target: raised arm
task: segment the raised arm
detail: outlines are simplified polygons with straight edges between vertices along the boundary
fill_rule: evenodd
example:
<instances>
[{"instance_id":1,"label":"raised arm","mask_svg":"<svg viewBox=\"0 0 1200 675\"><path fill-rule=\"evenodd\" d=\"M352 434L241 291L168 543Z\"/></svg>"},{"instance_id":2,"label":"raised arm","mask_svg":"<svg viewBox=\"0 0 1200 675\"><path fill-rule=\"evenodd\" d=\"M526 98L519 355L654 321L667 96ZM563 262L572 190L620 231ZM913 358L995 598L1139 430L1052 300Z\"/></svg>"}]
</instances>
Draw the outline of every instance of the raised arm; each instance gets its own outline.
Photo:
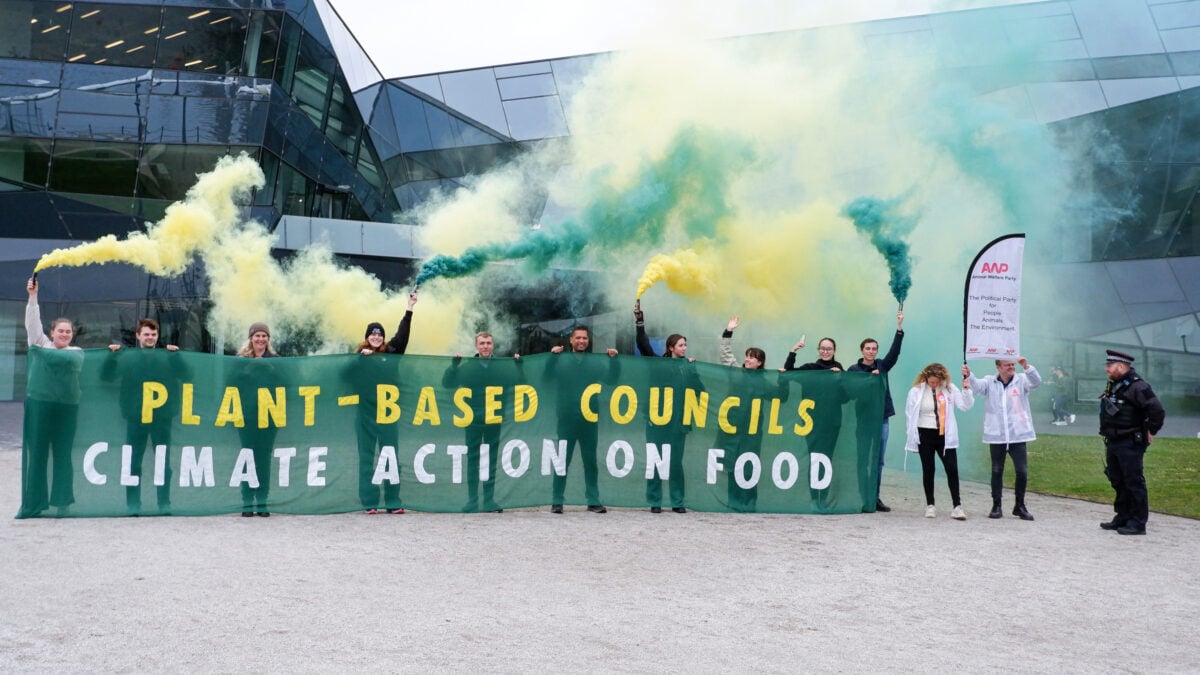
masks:
<instances>
[{"instance_id":1,"label":"raised arm","mask_svg":"<svg viewBox=\"0 0 1200 675\"><path fill-rule=\"evenodd\" d=\"M42 347L52 347L53 343L43 330L38 302L38 283L31 278L27 282L28 299L26 309L25 324L27 332L27 344Z\"/></svg>"},{"instance_id":2,"label":"raised arm","mask_svg":"<svg viewBox=\"0 0 1200 675\"><path fill-rule=\"evenodd\" d=\"M882 373L888 371L895 366L900 354L904 335L904 331L902 327L903 319L903 311L897 312L897 328L892 342L886 355L881 359L879 359L879 369Z\"/></svg>"},{"instance_id":3,"label":"raised arm","mask_svg":"<svg viewBox=\"0 0 1200 675\"><path fill-rule=\"evenodd\" d=\"M634 312L636 332L635 343L640 354L644 356L655 356L644 327L644 315L640 307L640 301L635 303Z\"/></svg>"},{"instance_id":4,"label":"raised arm","mask_svg":"<svg viewBox=\"0 0 1200 675\"><path fill-rule=\"evenodd\" d=\"M415 290L409 293L408 305L405 314L400 322L394 335L388 342L389 351L401 354L405 353L410 336L412 318L413 314L413 310L417 301L417 294Z\"/></svg>"},{"instance_id":5,"label":"raised arm","mask_svg":"<svg viewBox=\"0 0 1200 675\"><path fill-rule=\"evenodd\" d=\"M719 351L720 364L727 366L735 367L739 365L733 354L731 343L733 332L740 324L739 317L733 316L729 320L720 340Z\"/></svg>"}]
</instances>

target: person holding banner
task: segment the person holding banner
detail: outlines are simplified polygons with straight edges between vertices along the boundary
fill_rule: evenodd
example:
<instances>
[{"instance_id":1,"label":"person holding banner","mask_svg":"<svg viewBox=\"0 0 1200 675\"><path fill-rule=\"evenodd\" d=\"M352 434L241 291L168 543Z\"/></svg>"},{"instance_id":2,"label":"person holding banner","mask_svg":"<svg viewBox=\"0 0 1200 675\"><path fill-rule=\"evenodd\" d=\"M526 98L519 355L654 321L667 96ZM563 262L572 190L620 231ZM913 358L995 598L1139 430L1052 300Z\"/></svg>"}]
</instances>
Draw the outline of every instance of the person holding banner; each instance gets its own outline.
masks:
<instances>
[{"instance_id":1,"label":"person holding banner","mask_svg":"<svg viewBox=\"0 0 1200 675\"><path fill-rule=\"evenodd\" d=\"M810 397L814 402L814 429L807 437L807 443L811 453L818 453L831 458L836 448L842 423L842 405L849 401L848 393L840 380L835 379L826 386L818 388L817 393ZM818 341L818 360L796 367L797 350L804 347L803 339L796 344L785 359L784 371L826 370L838 374L845 369L836 359L836 343L832 338L824 337ZM823 512L827 510L828 489L810 489L810 499L817 510Z\"/></svg>"},{"instance_id":2,"label":"person holding banner","mask_svg":"<svg viewBox=\"0 0 1200 675\"><path fill-rule=\"evenodd\" d=\"M242 517L270 517L267 505L269 495L272 455L278 428L270 424L259 429L259 390L272 389L280 383L273 367L258 360L273 358L280 356L271 348L269 327L265 323L255 322L248 328L248 339L237 353L239 357L252 360L247 363L235 363L232 380L237 388L244 408L244 425L238 429L242 448L251 450L257 486L251 486L250 481L244 478L241 487L243 506Z\"/></svg>"},{"instance_id":3,"label":"person holding banner","mask_svg":"<svg viewBox=\"0 0 1200 675\"><path fill-rule=\"evenodd\" d=\"M887 354L882 358L878 358L879 342L872 338L864 339L860 344L861 359L847 368L849 372L868 372L882 377L884 384L884 412L881 434L876 433L875 425L871 424L864 412L868 402L860 400L857 405L856 434L859 462L860 494L868 495L870 471L864 470L874 445L878 440L878 470L875 477L875 493L877 497L874 511L891 512L890 507L883 503L879 495L889 433L889 417L896 415L887 374L895 365L899 357L904 336L903 323L904 316L902 311L897 311L897 326L893 340ZM864 505L864 513L870 509Z\"/></svg>"},{"instance_id":4,"label":"person holding banner","mask_svg":"<svg viewBox=\"0 0 1200 675\"><path fill-rule=\"evenodd\" d=\"M24 480L22 502L18 517L35 517L52 505L56 508L56 516L65 516L74 502L73 475L71 460L81 393L79 379L83 364L83 351L71 343L74 336L74 325L68 318L57 318L52 322L50 336L43 333L38 297L38 282L31 277L27 282L28 299L25 316L28 346L45 350L35 356L30 354L24 413L23 476Z\"/></svg>"},{"instance_id":5,"label":"person holding banner","mask_svg":"<svg viewBox=\"0 0 1200 675\"><path fill-rule=\"evenodd\" d=\"M520 354L513 354L516 371L508 369L492 359L494 352L494 337L489 332L478 332L475 337L475 358L464 361L461 354L456 354L450 366L443 375L442 386L449 388L470 388L471 421L466 428L465 444L468 448L466 465L468 492L467 500L462 508L462 512L476 512L479 504L479 485L482 479L483 511L501 513L502 509L495 499L495 480L499 467L501 423L487 423L486 398L485 389L490 386L500 386L510 390L516 381L522 379ZM488 464L481 470L482 454L487 452Z\"/></svg>"},{"instance_id":6,"label":"person holding banner","mask_svg":"<svg viewBox=\"0 0 1200 675\"><path fill-rule=\"evenodd\" d=\"M908 394L906 402L906 451L918 453L922 464L923 486L927 505L924 514L926 518L936 518L936 510L934 493L935 455L940 458L946 475L953 506L951 517L957 520L967 520L961 504L957 456L959 442L955 408L964 412L973 408L974 400L970 385L965 380L961 391L949 381L948 369L940 363L931 363L920 372Z\"/></svg>"},{"instance_id":7,"label":"person holding banner","mask_svg":"<svg viewBox=\"0 0 1200 675\"><path fill-rule=\"evenodd\" d=\"M1026 521L1035 520L1024 504L1028 476L1027 443L1036 439L1028 394L1042 384L1039 372L1023 357L1017 357L1016 361L1009 359L995 359L997 373L980 379L973 375L968 365L963 364L962 373L974 391L987 399L982 441L989 444L991 459L991 489L993 505L988 518L997 519L1003 516L1001 505L1003 485L1003 474L1007 455L1011 455L1015 473L1014 489L1015 502L1012 514ZM1024 372L1016 373L1016 363L1021 365Z\"/></svg>"},{"instance_id":8,"label":"person holding banner","mask_svg":"<svg viewBox=\"0 0 1200 675\"><path fill-rule=\"evenodd\" d=\"M362 357L350 365L347 376L360 399L356 409L356 437L359 463L358 488L360 502L366 514L377 515L380 502L380 488L373 483L379 458L379 450L385 446L391 446L394 453L398 447L398 423L382 424L376 420L378 401L378 385L394 382L395 365L384 357L389 354L404 354L410 337L413 309L417 301L416 291L409 294L407 309L394 336L385 343L385 332L382 324L377 322L368 323L363 340L354 348ZM405 514L399 494L399 484L385 475L382 487L384 508L388 514Z\"/></svg>"},{"instance_id":9,"label":"person holding banner","mask_svg":"<svg viewBox=\"0 0 1200 675\"><path fill-rule=\"evenodd\" d=\"M580 407L586 388L594 382L615 383L619 377L620 363L616 358L618 351L612 348L604 350L610 360L605 368L598 360L588 358L591 336L587 326L580 325L573 328L569 338L570 350L567 356L558 356L548 359L545 372L546 380L556 384L557 438L566 442L566 452L562 474L554 473L552 487L551 513L562 514L568 470L578 445L583 467L587 512L603 514L608 512L601 502L598 485L598 424L585 419ZM551 354L560 355L564 353L564 346L556 345L550 349Z\"/></svg>"},{"instance_id":10,"label":"person holding banner","mask_svg":"<svg viewBox=\"0 0 1200 675\"><path fill-rule=\"evenodd\" d=\"M135 335L136 349L123 351L120 343L109 344L110 354L100 370L101 381L119 381L119 407L126 424L126 444L131 446L130 476L137 478L139 484L126 486L126 506L128 515L137 516L141 511L143 465L148 441L154 450L157 464L158 446L165 448L162 458L162 484L157 486L156 494L159 513L169 516L172 473L169 450L173 420L179 414L182 383L191 379L191 370L177 353L179 348L169 343L163 350L158 349L159 325L153 318L142 318L137 321ZM144 388L146 382L156 382L166 386L166 402L154 411L150 422L142 422Z\"/></svg>"},{"instance_id":11,"label":"person holding banner","mask_svg":"<svg viewBox=\"0 0 1200 675\"><path fill-rule=\"evenodd\" d=\"M703 391L703 386L694 367L694 359L687 358L687 338L680 334L670 334L666 340L663 356L679 363L660 386L674 388L679 394L674 397L674 407L671 418L674 423L661 427L650 422L646 434L646 442L655 444L660 450L670 453L668 482L671 508L674 513L682 514L687 512L685 505L685 480L682 460L687 434L691 431L690 426L682 424L683 390L690 388L696 391ZM635 341L639 353L643 356L652 357L656 356L645 331L644 314L638 301L634 308L636 334ZM652 513L661 513L662 491L662 477L655 477L647 480L646 489L646 499Z\"/></svg>"},{"instance_id":12,"label":"person holding banner","mask_svg":"<svg viewBox=\"0 0 1200 675\"><path fill-rule=\"evenodd\" d=\"M1133 368L1134 356L1114 350L1106 350L1106 367L1108 379L1101 401L1100 420L1100 435L1104 438L1106 449L1105 474L1115 492L1114 506L1115 516L1111 521L1102 522L1099 527L1125 535L1145 535L1148 516L1148 496L1144 474L1144 455L1155 434L1161 430L1165 419L1164 408L1150 386Z\"/></svg>"},{"instance_id":13,"label":"person holding banner","mask_svg":"<svg viewBox=\"0 0 1200 675\"><path fill-rule=\"evenodd\" d=\"M789 388L785 382L772 383L765 368L766 356L764 349L752 346L745 350L743 363L739 365L734 356L731 343L733 332L740 324L740 318L734 315L729 320L720 340L719 355L721 364L737 369L731 379L735 387L750 394L749 399L761 399L764 410L768 408L772 397L781 401L789 400ZM719 429L715 442L715 447L724 449L736 468L739 457L746 453L760 456L763 434L750 432L751 402L747 401L742 405L735 407L729 416L729 424L739 431L732 434ZM758 486L743 487L739 485L735 467L728 476L727 491L728 506L736 512L755 512L757 507Z\"/></svg>"}]
</instances>

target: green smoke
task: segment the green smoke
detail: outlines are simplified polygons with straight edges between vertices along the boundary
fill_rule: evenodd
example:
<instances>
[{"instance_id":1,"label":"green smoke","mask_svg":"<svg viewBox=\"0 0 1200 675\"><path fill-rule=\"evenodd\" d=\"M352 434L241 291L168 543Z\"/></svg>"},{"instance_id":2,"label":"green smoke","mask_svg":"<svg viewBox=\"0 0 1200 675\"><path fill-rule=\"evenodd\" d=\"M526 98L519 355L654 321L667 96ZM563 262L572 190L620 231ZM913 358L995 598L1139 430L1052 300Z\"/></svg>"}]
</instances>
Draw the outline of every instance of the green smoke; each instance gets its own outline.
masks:
<instances>
[{"instance_id":1,"label":"green smoke","mask_svg":"<svg viewBox=\"0 0 1200 675\"><path fill-rule=\"evenodd\" d=\"M645 163L629 187L615 188L608 181L608 170L600 171L591 177L592 197L579 218L528 231L515 241L471 247L459 256L436 255L423 264L415 282L418 286L437 277L460 277L476 274L489 262L521 260L534 272L544 271L552 262L578 263L585 251L599 261L613 253L634 246L653 248L661 244L671 225L678 222L686 239L715 238L720 221L732 213L727 197L732 179L755 159L749 142L731 136L690 127L679 131L660 159Z\"/></svg>"},{"instance_id":2,"label":"green smoke","mask_svg":"<svg viewBox=\"0 0 1200 675\"><path fill-rule=\"evenodd\" d=\"M859 197L843 207L842 214L852 219L857 229L868 236L872 245L879 251L888 265L890 278L889 284L893 295L902 305L912 284L911 276L912 266L908 243L902 238L912 231L916 222L914 218L900 214L898 208L900 200L885 201L874 197Z\"/></svg>"}]
</instances>

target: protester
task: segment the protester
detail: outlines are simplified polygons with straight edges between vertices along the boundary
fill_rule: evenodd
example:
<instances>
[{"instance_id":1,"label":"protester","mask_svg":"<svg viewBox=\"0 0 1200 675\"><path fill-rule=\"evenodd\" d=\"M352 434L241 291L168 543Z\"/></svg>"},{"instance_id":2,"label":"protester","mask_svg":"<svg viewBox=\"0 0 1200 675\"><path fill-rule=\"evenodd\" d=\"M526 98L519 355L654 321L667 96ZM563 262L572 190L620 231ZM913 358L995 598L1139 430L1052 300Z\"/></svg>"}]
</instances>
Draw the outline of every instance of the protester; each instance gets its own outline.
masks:
<instances>
[{"instance_id":1,"label":"protester","mask_svg":"<svg viewBox=\"0 0 1200 675\"><path fill-rule=\"evenodd\" d=\"M380 450L388 445L396 452L399 440L397 423L381 424L376 420L377 386L394 380L395 365L380 357L390 354L404 354L410 337L413 310L417 301L416 291L409 294L407 309L392 339L385 342L385 331L381 323L373 322L366 327L364 338L354 349L364 358L352 362L347 374L360 399L356 411L356 436L358 455L358 490L360 502L366 514L377 515L380 503L380 488L374 482ZM396 465L396 482L385 477L382 483L383 503L387 514L405 514L400 497L399 469Z\"/></svg>"},{"instance_id":2,"label":"protester","mask_svg":"<svg viewBox=\"0 0 1200 675\"><path fill-rule=\"evenodd\" d=\"M449 388L467 387L471 390L470 401L472 420L465 430L465 444L467 448L467 500L462 509L463 513L479 511L480 484L482 481L483 511L499 513L503 510L495 497L495 481L498 465L502 424L486 422L485 391L488 387L504 387L507 392L522 378L520 355L514 354L515 371L493 361L494 337L489 332L478 332L475 337L476 357L464 361L461 354L456 354L450 366L444 373L442 385ZM481 458L486 451L488 459L486 469L481 469Z\"/></svg>"},{"instance_id":3,"label":"protester","mask_svg":"<svg viewBox=\"0 0 1200 675\"><path fill-rule=\"evenodd\" d=\"M1027 521L1035 520L1024 504L1028 475L1027 443L1036 439L1028 395L1041 384L1040 374L1022 357L1017 357L1016 362L1011 359L999 359L995 361L997 373L980 379L972 375L968 365L963 364L962 373L976 394L987 398L982 441L989 444L991 459L991 489L993 505L988 518L997 519L1003 516L1001 504L1006 456L1011 454L1015 473L1014 491L1015 495L1013 515ZM1016 363L1020 364L1024 373L1015 373Z\"/></svg>"},{"instance_id":4,"label":"protester","mask_svg":"<svg viewBox=\"0 0 1200 675\"><path fill-rule=\"evenodd\" d=\"M36 358L31 358L27 377L24 422L23 462L25 479L20 517L35 517L51 506L56 507L56 516L67 516L74 500L71 454L76 430L80 396L79 378L83 363L83 351L71 344L74 337L74 326L68 318L57 318L52 321L50 335L44 334L38 301L38 282L31 277L27 282L28 297L25 318L28 346L47 350Z\"/></svg>"},{"instance_id":5,"label":"protester","mask_svg":"<svg viewBox=\"0 0 1200 675\"><path fill-rule=\"evenodd\" d=\"M926 518L936 518L936 510L934 493L935 455L940 458L946 475L953 506L951 518L965 521L967 517L961 505L957 452L959 444L958 430L954 408L967 412L973 407L974 399L969 385L965 380L961 391L950 382L947 368L939 363L930 363L918 374L906 399L906 451L918 453L921 459L923 484L927 506L924 514Z\"/></svg>"},{"instance_id":6,"label":"protester","mask_svg":"<svg viewBox=\"0 0 1200 675\"><path fill-rule=\"evenodd\" d=\"M102 381L119 381L119 406L126 425L125 443L132 448L130 474L139 483L126 487L126 509L130 516L140 515L142 488L147 481L143 481L143 467L148 441L155 450L156 463L158 446L164 447L161 476L156 469L152 482L156 484L157 507L160 514L169 515L171 511L171 484L173 475L170 458L171 432L174 418L179 414L182 383L191 378L191 369L177 353L179 348L171 343L159 349L159 323L150 317L137 320L135 332L135 350L123 350L120 343L109 344L111 353L102 366L100 376ZM166 387L166 401L154 410L151 422L142 422L144 388L146 382L155 382Z\"/></svg>"},{"instance_id":7,"label":"protester","mask_svg":"<svg viewBox=\"0 0 1200 675\"><path fill-rule=\"evenodd\" d=\"M810 453L817 453L832 457L836 448L842 422L842 407L849 399L847 390L839 378L822 383L823 387L813 387L814 393L805 397L814 401L813 412L814 425L812 431L806 438ZM796 366L797 350L804 347L803 339L799 340L785 359L783 371L828 371L839 374L845 369L836 359L836 341L826 336L818 341L818 360ZM830 509L829 488L819 489L810 488L810 498L816 510L824 512Z\"/></svg>"},{"instance_id":8,"label":"protester","mask_svg":"<svg viewBox=\"0 0 1200 675\"><path fill-rule=\"evenodd\" d=\"M857 403L856 434L859 462L860 494L868 495L871 473L867 465L877 442L878 444L878 468L874 478L874 485L876 497L874 511L887 512L891 510L879 496L889 434L889 420L895 413L888 377L889 371L895 366L899 356L904 336L903 324L904 314L898 310L896 331L889 350L883 358L878 358L879 342L872 338L864 339L860 344L861 358L848 368L848 372L868 372L883 378L884 386L884 410L881 433L877 433L875 428L866 412L870 402L859 398ZM864 512L870 510L864 506Z\"/></svg>"},{"instance_id":9,"label":"protester","mask_svg":"<svg viewBox=\"0 0 1200 675\"><path fill-rule=\"evenodd\" d=\"M763 349L756 347L746 348L740 369L733 353L731 343L733 332L740 324L739 316L732 316L728 322L720 340L719 355L722 364L736 369L731 378L731 388L742 393L745 400L729 412L728 423L737 433L729 433L722 429L718 430L715 446L724 450L728 462L727 503L732 510L744 512L755 512L757 508L758 487L756 483L748 487L739 486L738 460L744 455L749 454L756 458L760 457L763 433L750 430L753 400L758 399L762 410L769 410L771 398L786 402L789 392L788 384L778 381L778 376L765 370L766 355Z\"/></svg>"},{"instance_id":10,"label":"protester","mask_svg":"<svg viewBox=\"0 0 1200 675\"><path fill-rule=\"evenodd\" d=\"M267 508L270 485L271 466L274 442L279 429L271 424L259 429L258 418L258 391L263 388L273 389L279 382L279 376L271 366L258 363L258 359L277 358L278 354L272 348L269 328L266 323L256 322L249 327L247 341L237 353L239 357L256 360L252 363L236 364L233 378L239 391L244 411L245 423L238 431L243 448L251 449L254 463L256 485L252 486L250 481L243 481L241 488L243 506L242 517L254 516L267 517L271 514Z\"/></svg>"},{"instance_id":11,"label":"protester","mask_svg":"<svg viewBox=\"0 0 1200 675\"><path fill-rule=\"evenodd\" d=\"M1104 439L1106 450L1105 474L1115 492L1114 507L1115 517L1110 521L1100 523L1101 528L1115 531L1123 535L1145 535L1148 518L1148 494L1143 470L1145 453L1154 436L1161 430L1165 419L1165 410L1149 384L1133 368L1134 356L1114 350L1106 350L1106 368L1108 379L1101 401L1100 420L1100 434Z\"/></svg>"},{"instance_id":12,"label":"protester","mask_svg":"<svg viewBox=\"0 0 1200 675\"><path fill-rule=\"evenodd\" d=\"M687 337L674 333L667 336L663 357L678 361L678 366L670 369L660 386L674 388L678 393L674 399L674 408L669 426L659 426L648 420L646 442L654 444L665 454L669 452L668 476L669 496L672 512L681 514L686 513L685 500L685 479L682 460L687 436L691 427L682 423L683 392L689 388L700 392L703 388L694 366L694 359L687 358ZM635 340L638 351L642 356L656 357L645 330L644 315L639 302L634 307L636 336ZM662 477L647 479L646 498L652 513L661 513L662 493Z\"/></svg>"},{"instance_id":13,"label":"protester","mask_svg":"<svg viewBox=\"0 0 1200 675\"><path fill-rule=\"evenodd\" d=\"M567 443L563 474L555 473L553 480L551 513L562 514L568 470L578 445L584 473L585 495L588 512L601 514L608 513L601 501L598 484L597 448L598 444L598 425L585 419L580 408L580 402L587 386L594 382L615 383L619 377L620 363L616 358L618 351L610 347L604 351L610 357L607 366L585 356L590 351L591 337L589 329L581 325L573 328L569 340L570 349L566 355L548 359L545 373L547 381L556 383L557 440ZM551 354L564 355L564 346L556 345L550 349Z\"/></svg>"},{"instance_id":14,"label":"protester","mask_svg":"<svg viewBox=\"0 0 1200 675\"><path fill-rule=\"evenodd\" d=\"M404 354L409 340L414 307L418 300L416 290L409 293L407 309L399 324L395 335L385 343L385 331L381 323L373 322L368 324L364 338L356 347L355 351L363 355L370 355L376 353L389 353Z\"/></svg>"}]
</instances>

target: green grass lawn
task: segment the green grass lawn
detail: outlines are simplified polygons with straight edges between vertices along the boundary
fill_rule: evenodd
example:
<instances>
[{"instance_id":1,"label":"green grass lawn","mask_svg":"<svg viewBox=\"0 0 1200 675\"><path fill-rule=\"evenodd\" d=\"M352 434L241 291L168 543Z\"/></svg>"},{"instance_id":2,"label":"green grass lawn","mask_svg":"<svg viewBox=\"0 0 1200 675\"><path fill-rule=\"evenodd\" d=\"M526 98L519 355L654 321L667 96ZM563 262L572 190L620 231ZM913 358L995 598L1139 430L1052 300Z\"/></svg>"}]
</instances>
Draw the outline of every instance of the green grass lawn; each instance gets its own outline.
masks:
<instances>
[{"instance_id":1,"label":"green grass lawn","mask_svg":"<svg viewBox=\"0 0 1200 675\"><path fill-rule=\"evenodd\" d=\"M1028 490L1035 492L1111 504L1114 493L1103 473L1104 461L1103 442L1096 436L1056 436L1039 434L1038 440L1029 444L1030 476ZM1151 511L1200 519L1200 440L1182 438L1160 438L1153 442L1145 457L1145 472L1149 493ZM1011 487L1012 472L1009 466L1005 476L1007 485Z\"/></svg>"}]
</instances>

